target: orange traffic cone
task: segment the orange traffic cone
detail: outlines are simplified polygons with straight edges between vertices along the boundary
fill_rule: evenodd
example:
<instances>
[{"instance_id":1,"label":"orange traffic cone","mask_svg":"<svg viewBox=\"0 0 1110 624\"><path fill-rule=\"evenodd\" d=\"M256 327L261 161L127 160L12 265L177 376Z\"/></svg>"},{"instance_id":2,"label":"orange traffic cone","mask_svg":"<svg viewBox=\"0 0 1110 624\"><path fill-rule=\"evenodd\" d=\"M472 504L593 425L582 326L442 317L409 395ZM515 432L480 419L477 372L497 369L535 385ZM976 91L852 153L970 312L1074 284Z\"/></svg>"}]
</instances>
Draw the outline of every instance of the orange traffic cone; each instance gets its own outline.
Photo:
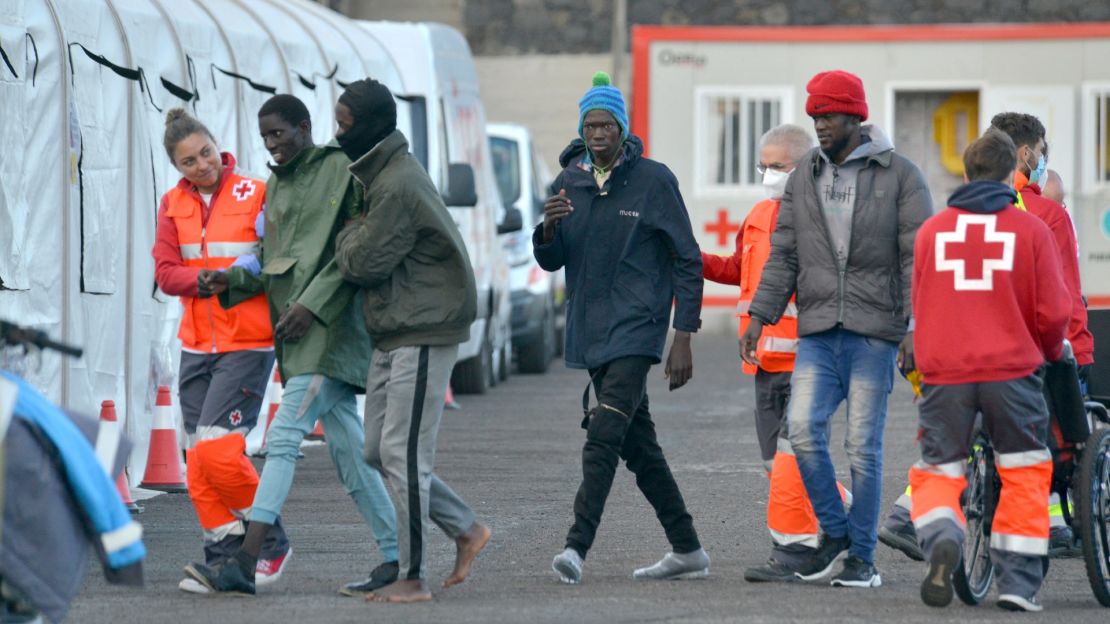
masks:
<instances>
[{"instance_id":1,"label":"orange traffic cone","mask_svg":"<svg viewBox=\"0 0 1110 624\"><path fill-rule=\"evenodd\" d=\"M311 433L306 436L306 439L313 440L325 440L325 435L322 426L322 422L318 420L314 429Z\"/></svg>"},{"instance_id":2,"label":"orange traffic cone","mask_svg":"<svg viewBox=\"0 0 1110 624\"><path fill-rule=\"evenodd\" d=\"M125 466L116 481L117 489L124 504L131 513L141 513L144 509L136 503L131 497L129 484L127 479L126 468ZM102 402L100 416L101 423L118 423L114 401L110 400L106 400Z\"/></svg>"},{"instance_id":3,"label":"orange traffic cone","mask_svg":"<svg viewBox=\"0 0 1110 624\"><path fill-rule=\"evenodd\" d=\"M454 410L460 409L460 405L455 401L453 396L453 392L449 384L446 391L444 408Z\"/></svg>"},{"instance_id":4,"label":"orange traffic cone","mask_svg":"<svg viewBox=\"0 0 1110 624\"><path fill-rule=\"evenodd\" d=\"M158 389L145 474L140 487L174 493L187 492L181 464L176 429L172 415L170 388L161 385Z\"/></svg>"},{"instance_id":5,"label":"orange traffic cone","mask_svg":"<svg viewBox=\"0 0 1110 624\"><path fill-rule=\"evenodd\" d=\"M256 457L264 457L266 454L266 438L269 429L280 407L283 394L283 389L278 368L275 366L268 394L269 402L267 419L264 430L262 443L258 450L254 455Z\"/></svg>"}]
</instances>

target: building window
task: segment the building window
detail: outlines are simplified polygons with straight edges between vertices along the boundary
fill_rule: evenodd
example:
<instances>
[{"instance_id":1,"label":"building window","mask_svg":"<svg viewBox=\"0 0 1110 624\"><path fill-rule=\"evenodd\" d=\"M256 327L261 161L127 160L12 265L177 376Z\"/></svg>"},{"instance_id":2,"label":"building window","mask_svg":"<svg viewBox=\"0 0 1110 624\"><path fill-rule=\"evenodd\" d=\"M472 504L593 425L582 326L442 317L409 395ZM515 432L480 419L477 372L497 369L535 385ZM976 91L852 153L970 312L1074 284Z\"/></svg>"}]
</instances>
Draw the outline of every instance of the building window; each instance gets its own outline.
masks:
<instances>
[{"instance_id":1,"label":"building window","mask_svg":"<svg viewBox=\"0 0 1110 624\"><path fill-rule=\"evenodd\" d=\"M1091 190L1110 186L1110 84L1084 84L1082 105L1083 115L1081 125L1083 152L1080 162L1083 169L1082 178L1087 188Z\"/></svg>"},{"instance_id":2,"label":"building window","mask_svg":"<svg viewBox=\"0 0 1110 624\"><path fill-rule=\"evenodd\" d=\"M724 191L759 185L761 179L756 170L759 160L759 140L766 131L789 120L792 113L792 87L777 88L715 88L699 89L695 95L696 101L698 136L695 161L697 188L703 192Z\"/></svg>"}]
</instances>

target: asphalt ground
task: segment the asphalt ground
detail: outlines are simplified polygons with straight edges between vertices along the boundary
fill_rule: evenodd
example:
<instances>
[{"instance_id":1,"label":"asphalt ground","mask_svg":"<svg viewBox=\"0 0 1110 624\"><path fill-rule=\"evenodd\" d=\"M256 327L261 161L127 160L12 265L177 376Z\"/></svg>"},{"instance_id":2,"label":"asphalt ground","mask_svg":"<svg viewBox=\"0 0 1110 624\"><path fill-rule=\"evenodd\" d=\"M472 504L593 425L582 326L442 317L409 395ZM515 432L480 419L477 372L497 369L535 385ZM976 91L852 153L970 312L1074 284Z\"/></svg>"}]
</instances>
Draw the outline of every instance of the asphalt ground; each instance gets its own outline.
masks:
<instances>
[{"instance_id":1,"label":"asphalt ground","mask_svg":"<svg viewBox=\"0 0 1110 624\"><path fill-rule=\"evenodd\" d=\"M581 586L563 586L549 568L572 520L572 500L580 477L581 399L587 375L556 365L543 376L516 375L486 395L457 397L463 408L446 412L439 436L437 472L469 502L494 533L465 584L438 591L454 560L454 544L438 532L429 539L429 568L436 601L417 605L382 605L337 595L340 585L363 577L381 560L368 530L339 484L325 448L307 447L283 515L295 552L282 579L253 598L190 595L177 590L183 564L201 557L200 531L186 495L167 495L148 500L140 517L149 554L145 567L147 584L143 591L107 586L98 570L92 569L67 621L80 623L227 622L241 623L390 621L464 623L509 622L536 623L838 621L957 622L1032 621L1106 622L1109 612L1094 602L1081 560L1054 560L1041 597L1045 613L1016 615L995 608L993 594L981 607L965 607L957 601L944 611L923 606L917 593L925 567L880 544L876 559L883 585L875 589L832 588L826 584L749 584L742 579L743 569L763 562L770 551L764 522L767 492L751 415L754 398L751 378L740 376L734 337L697 336L694 343L695 373L687 387L668 393L661 365L651 369L649 388L658 433L713 565L708 579L670 582L633 581L631 570L654 562L669 549L662 530L627 470L619 471L596 544L587 561ZM918 458L914 442L916 414L908 384L898 379L886 423L883 513L904 489L907 469ZM843 412L833 421L834 461L847 483L847 463L840 443L845 430Z\"/></svg>"}]
</instances>

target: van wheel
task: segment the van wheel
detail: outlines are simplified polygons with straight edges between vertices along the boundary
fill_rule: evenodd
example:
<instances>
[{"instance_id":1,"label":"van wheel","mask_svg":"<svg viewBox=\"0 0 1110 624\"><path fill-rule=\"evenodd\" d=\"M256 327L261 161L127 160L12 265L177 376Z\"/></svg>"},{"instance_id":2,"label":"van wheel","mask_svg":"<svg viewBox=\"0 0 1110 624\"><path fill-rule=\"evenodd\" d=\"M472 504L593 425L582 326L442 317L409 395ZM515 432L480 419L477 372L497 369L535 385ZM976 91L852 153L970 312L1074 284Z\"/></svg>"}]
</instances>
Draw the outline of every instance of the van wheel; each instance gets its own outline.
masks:
<instances>
[{"instance_id":1,"label":"van wheel","mask_svg":"<svg viewBox=\"0 0 1110 624\"><path fill-rule=\"evenodd\" d=\"M451 381L454 392L461 394L485 394L490 387L493 374L492 349L487 335L479 354L469 359L458 363L454 368Z\"/></svg>"},{"instance_id":2,"label":"van wheel","mask_svg":"<svg viewBox=\"0 0 1110 624\"><path fill-rule=\"evenodd\" d=\"M507 381L510 375L511 360L511 344L507 339L499 352L499 381L503 382Z\"/></svg>"},{"instance_id":3,"label":"van wheel","mask_svg":"<svg viewBox=\"0 0 1110 624\"><path fill-rule=\"evenodd\" d=\"M556 331L554 315L549 308L545 313L544 321L537 336L526 345L520 348L518 354L518 365L521 373L541 374L547 371L556 349Z\"/></svg>"}]
</instances>

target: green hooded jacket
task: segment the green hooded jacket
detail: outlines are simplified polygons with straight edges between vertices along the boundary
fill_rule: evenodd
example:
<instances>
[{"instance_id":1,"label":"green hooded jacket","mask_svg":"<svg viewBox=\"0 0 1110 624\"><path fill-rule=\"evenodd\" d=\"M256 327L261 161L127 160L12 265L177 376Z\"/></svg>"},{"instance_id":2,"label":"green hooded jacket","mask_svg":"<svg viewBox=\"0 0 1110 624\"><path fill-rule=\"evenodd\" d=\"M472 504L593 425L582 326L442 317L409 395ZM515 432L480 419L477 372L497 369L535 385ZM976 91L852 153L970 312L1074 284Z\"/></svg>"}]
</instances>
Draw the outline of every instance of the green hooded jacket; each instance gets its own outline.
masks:
<instances>
[{"instance_id":1,"label":"green hooded jacket","mask_svg":"<svg viewBox=\"0 0 1110 624\"><path fill-rule=\"evenodd\" d=\"M395 130L349 168L366 190L366 212L344 229L337 238L336 260L344 277L365 289L365 321L376 348L387 352L403 346L460 344L468 339L478 306L474 275L462 236L427 173L408 149L408 144L401 131Z\"/></svg>"},{"instance_id":2,"label":"green hooded jacket","mask_svg":"<svg viewBox=\"0 0 1110 624\"><path fill-rule=\"evenodd\" d=\"M262 276L256 277L238 266L228 270L230 288L219 297L225 309L264 291L268 297L271 320L275 326L283 313L296 302L305 306L315 317L306 335L296 342L275 339L277 360L283 381L304 374L322 374L364 390L369 367L371 343L361 309L361 296L358 285L345 281L339 272L335 259L336 236L346 223L361 214L362 189L348 171L350 161L334 144L306 147L285 165L271 165L272 174L267 183L264 234L261 247Z\"/></svg>"}]
</instances>

